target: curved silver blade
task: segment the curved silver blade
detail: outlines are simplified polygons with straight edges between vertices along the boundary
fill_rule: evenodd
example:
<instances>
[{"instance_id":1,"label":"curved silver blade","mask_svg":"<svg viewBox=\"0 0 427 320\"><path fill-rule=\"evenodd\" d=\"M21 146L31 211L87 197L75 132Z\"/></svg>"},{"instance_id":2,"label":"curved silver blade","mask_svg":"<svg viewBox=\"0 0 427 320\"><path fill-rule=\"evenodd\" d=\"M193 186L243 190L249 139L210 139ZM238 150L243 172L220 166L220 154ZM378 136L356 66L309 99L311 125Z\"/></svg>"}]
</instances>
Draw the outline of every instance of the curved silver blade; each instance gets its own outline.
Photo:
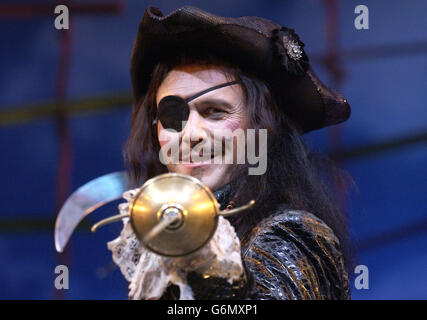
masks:
<instances>
[{"instance_id":1,"label":"curved silver blade","mask_svg":"<svg viewBox=\"0 0 427 320\"><path fill-rule=\"evenodd\" d=\"M124 191L131 188L129 175L124 171L107 174L97 178L85 184L78 189L66 200L57 217L55 228L55 247L58 252L63 252L66 245L73 232L83 218L98 208L107 203L121 198Z\"/></svg>"}]
</instances>

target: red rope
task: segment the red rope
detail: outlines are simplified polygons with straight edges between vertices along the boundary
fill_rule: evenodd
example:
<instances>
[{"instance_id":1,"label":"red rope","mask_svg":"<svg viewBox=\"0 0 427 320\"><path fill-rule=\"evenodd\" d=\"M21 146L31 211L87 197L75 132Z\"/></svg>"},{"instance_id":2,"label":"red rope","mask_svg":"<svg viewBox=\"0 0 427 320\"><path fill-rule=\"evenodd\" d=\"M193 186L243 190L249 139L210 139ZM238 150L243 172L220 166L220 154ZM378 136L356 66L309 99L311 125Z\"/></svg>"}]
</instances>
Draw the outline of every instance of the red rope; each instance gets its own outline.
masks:
<instances>
[{"instance_id":1,"label":"red rope","mask_svg":"<svg viewBox=\"0 0 427 320\"><path fill-rule=\"evenodd\" d=\"M5 19L24 19L38 17L54 16L54 8L59 4L0 4L0 18ZM110 3L82 4L67 4L67 1L62 1L61 4L65 4L68 7L70 14L80 14L78 15L87 14L117 14L122 12L125 8L124 1L121 0Z\"/></svg>"},{"instance_id":2,"label":"red rope","mask_svg":"<svg viewBox=\"0 0 427 320\"><path fill-rule=\"evenodd\" d=\"M337 0L323 0L326 8L326 37L327 51L323 62L332 75L333 81L333 86L336 88L340 88L342 83L344 71L343 70L340 58L339 37L339 6ZM336 153L340 151L342 147L342 135L341 128L338 124L337 126L328 127L328 144L331 153ZM347 187L344 181L334 181L335 197L341 208L346 212L347 205L346 201Z\"/></svg>"},{"instance_id":3,"label":"red rope","mask_svg":"<svg viewBox=\"0 0 427 320\"><path fill-rule=\"evenodd\" d=\"M71 186L72 164L73 152L71 135L66 112L66 103L72 47L72 28L70 23L70 29L58 31L60 40L59 53L59 62L56 86L56 98L59 102L56 108L57 135L59 140L59 146L60 147L56 187L57 186L56 202L57 203L57 213L65 201L70 191ZM70 244L62 254L58 254L59 263L68 267L71 261ZM65 290L55 290L55 299L65 299Z\"/></svg>"}]
</instances>

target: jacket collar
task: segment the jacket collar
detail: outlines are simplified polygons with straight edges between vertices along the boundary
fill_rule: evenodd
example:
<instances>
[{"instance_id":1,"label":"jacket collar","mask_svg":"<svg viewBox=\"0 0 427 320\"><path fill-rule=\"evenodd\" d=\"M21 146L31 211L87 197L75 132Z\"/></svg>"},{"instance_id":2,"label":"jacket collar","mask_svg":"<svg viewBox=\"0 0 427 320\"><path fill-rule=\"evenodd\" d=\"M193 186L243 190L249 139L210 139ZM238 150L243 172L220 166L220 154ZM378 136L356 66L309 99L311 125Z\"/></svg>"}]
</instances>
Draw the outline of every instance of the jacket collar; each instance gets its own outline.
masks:
<instances>
[{"instance_id":1,"label":"jacket collar","mask_svg":"<svg viewBox=\"0 0 427 320\"><path fill-rule=\"evenodd\" d=\"M224 210L226 208L230 201L231 197L231 185L229 184L227 184L213 193L220 206L220 210Z\"/></svg>"}]
</instances>

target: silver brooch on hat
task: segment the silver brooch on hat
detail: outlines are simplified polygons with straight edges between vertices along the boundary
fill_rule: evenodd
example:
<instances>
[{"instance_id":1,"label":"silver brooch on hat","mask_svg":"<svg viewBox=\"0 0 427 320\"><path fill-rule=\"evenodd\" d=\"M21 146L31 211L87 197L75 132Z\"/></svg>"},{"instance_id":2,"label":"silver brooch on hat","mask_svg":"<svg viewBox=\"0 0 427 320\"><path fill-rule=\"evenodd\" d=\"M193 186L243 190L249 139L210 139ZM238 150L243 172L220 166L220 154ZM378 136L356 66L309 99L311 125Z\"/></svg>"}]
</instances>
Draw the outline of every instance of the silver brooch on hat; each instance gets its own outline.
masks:
<instances>
[{"instance_id":1,"label":"silver brooch on hat","mask_svg":"<svg viewBox=\"0 0 427 320\"><path fill-rule=\"evenodd\" d=\"M279 62L287 71L289 74L296 75L303 75L307 70L309 66L308 58L303 49L304 44L299 38L297 34L291 29L284 27L280 27L282 28L273 30L272 39L275 44L276 52Z\"/></svg>"},{"instance_id":2,"label":"silver brooch on hat","mask_svg":"<svg viewBox=\"0 0 427 320\"><path fill-rule=\"evenodd\" d=\"M286 42L285 43L284 47L285 46L288 56L294 60L297 61L301 58L302 58L302 53L303 55L300 45L295 41L291 40Z\"/></svg>"}]
</instances>

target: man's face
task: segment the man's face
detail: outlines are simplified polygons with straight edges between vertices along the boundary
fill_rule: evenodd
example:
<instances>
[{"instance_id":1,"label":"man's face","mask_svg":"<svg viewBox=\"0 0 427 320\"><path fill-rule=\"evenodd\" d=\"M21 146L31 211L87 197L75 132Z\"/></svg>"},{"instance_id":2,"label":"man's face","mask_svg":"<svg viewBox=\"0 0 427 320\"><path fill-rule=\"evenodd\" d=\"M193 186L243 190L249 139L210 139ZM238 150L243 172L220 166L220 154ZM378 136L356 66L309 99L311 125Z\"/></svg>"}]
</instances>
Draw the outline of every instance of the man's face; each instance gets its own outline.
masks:
<instances>
[{"instance_id":1,"label":"man's face","mask_svg":"<svg viewBox=\"0 0 427 320\"><path fill-rule=\"evenodd\" d=\"M173 135L163 127L160 120L157 125L160 147L173 144L179 149L181 156L179 163L167 163L168 171L194 176L214 191L229 183L232 178L232 172L236 162L236 151L235 140L232 147L234 153L233 164L226 164L225 157L226 147L220 148L220 153L214 151L214 136L222 132L232 132L238 129L246 130L246 107L244 103L243 93L239 84L235 84L211 91L189 102L189 116L183 130ZM171 95L178 96L185 99L194 95L204 90L230 81L218 67L212 66L187 65L178 67L169 72L157 91L156 101L158 105L162 98ZM204 160L197 159L196 155L205 158ZM210 150L209 155L205 150ZM165 147L160 150L164 152Z\"/></svg>"}]
</instances>

